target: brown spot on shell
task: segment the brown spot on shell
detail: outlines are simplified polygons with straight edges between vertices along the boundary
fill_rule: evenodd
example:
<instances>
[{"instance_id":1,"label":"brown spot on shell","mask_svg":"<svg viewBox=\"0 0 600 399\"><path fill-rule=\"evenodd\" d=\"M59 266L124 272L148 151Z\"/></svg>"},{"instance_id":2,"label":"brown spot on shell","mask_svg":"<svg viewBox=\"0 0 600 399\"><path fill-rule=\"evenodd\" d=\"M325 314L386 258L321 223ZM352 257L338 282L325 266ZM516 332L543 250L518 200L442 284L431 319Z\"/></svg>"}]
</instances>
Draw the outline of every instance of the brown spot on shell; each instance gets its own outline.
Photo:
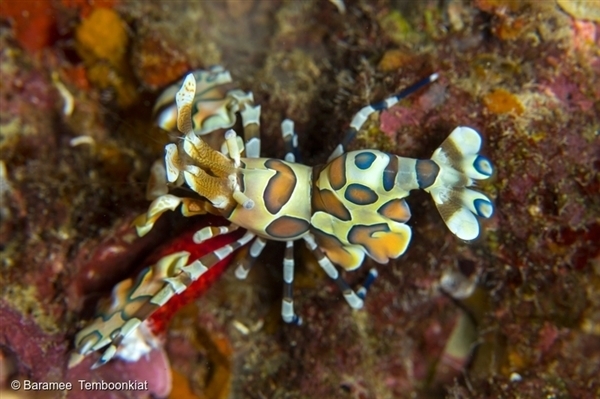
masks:
<instances>
[{"instance_id":1,"label":"brown spot on shell","mask_svg":"<svg viewBox=\"0 0 600 399\"><path fill-rule=\"evenodd\" d=\"M328 176L330 184L333 189L338 190L342 188L346 183L346 161L347 155L345 154L332 161L329 165L328 172Z\"/></svg>"},{"instance_id":2,"label":"brown spot on shell","mask_svg":"<svg viewBox=\"0 0 600 399\"><path fill-rule=\"evenodd\" d=\"M275 175L270 178L268 182L263 195L266 208L273 215L277 214L290 199L296 187L297 182L297 178L292 168L287 165L283 162L275 159L270 159L265 162L265 166L275 171Z\"/></svg>"},{"instance_id":3,"label":"brown spot on shell","mask_svg":"<svg viewBox=\"0 0 600 399\"><path fill-rule=\"evenodd\" d=\"M410 229L407 234L402 231L392 231L389 225L382 223L371 225L357 225L351 228L348 235L348 241L353 244L363 246L368 254L376 261L380 263L385 263L391 258L396 258L406 250L410 240Z\"/></svg>"},{"instance_id":4,"label":"brown spot on shell","mask_svg":"<svg viewBox=\"0 0 600 399\"><path fill-rule=\"evenodd\" d=\"M350 184L347 188L345 192L345 199L355 204L360 205L368 205L376 202L380 197L370 188L366 186L359 184Z\"/></svg>"},{"instance_id":5,"label":"brown spot on shell","mask_svg":"<svg viewBox=\"0 0 600 399\"><path fill-rule=\"evenodd\" d=\"M390 191L394 188L397 174L398 172L398 157L393 155L388 155L389 161L384 170L383 175L383 186L386 191Z\"/></svg>"},{"instance_id":6,"label":"brown spot on shell","mask_svg":"<svg viewBox=\"0 0 600 399\"><path fill-rule=\"evenodd\" d=\"M278 218L272 222L266 227L265 231L271 236L278 239L290 239L295 238L307 231L310 226L309 222L303 219L287 216L283 216Z\"/></svg>"},{"instance_id":7,"label":"brown spot on shell","mask_svg":"<svg viewBox=\"0 0 600 399\"><path fill-rule=\"evenodd\" d=\"M314 235L319 247L333 263L341 266L349 270L354 268L362 263L363 258L357 259L354 255L347 251L342 242L336 237L322 232L318 230L314 230Z\"/></svg>"},{"instance_id":8,"label":"brown spot on shell","mask_svg":"<svg viewBox=\"0 0 600 399\"><path fill-rule=\"evenodd\" d=\"M408 221L411 217L411 213L407 203L404 199L393 199L380 207L377 212L383 216L388 218L397 222L404 223Z\"/></svg>"},{"instance_id":9,"label":"brown spot on shell","mask_svg":"<svg viewBox=\"0 0 600 399\"><path fill-rule=\"evenodd\" d=\"M440 167L434 161L428 160L417 160L416 165L416 169L417 181L421 189L429 188L436 180L440 170ZM461 155L453 145L450 141L449 143L444 143L445 149L452 147L452 149L448 149L446 153L447 153L451 161L455 161L461 158ZM453 162L454 164L459 162Z\"/></svg>"},{"instance_id":10,"label":"brown spot on shell","mask_svg":"<svg viewBox=\"0 0 600 399\"><path fill-rule=\"evenodd\" d=\"M315 190L313 197L313 213L320 211L327 213L343 221L347 221L351 220L351 215L347 208L344 205L332 191L324 189L325 190Z\"/></svg>"}]
</instances>

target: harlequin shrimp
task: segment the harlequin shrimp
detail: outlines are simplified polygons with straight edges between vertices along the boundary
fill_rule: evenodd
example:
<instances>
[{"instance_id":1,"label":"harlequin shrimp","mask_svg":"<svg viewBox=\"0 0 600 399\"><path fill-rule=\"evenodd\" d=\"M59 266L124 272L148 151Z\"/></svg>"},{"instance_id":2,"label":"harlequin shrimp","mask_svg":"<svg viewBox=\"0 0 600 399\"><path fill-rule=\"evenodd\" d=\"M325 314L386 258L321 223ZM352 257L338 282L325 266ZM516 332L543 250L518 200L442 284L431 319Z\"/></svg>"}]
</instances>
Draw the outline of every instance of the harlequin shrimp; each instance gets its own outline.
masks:
<instances>
[{"instance_id":1,"label":"harlequin shrimp","mask_svg":"<svg viewBox=\"0 0 600 399\"><path fill-rule=\"evenodd\" d=\"M167 130L176 126L183 135L177 142L166 145L164 161L153 166L149 195L154 198L147 212L133 221L139 235L146 234L162 214L180 207L185 217L206 214L220 215L231 223L226 226L207 226L195 232L193 240L198 245L243 228L245 232L229 243L201 257L193 257L186 251L168 255L146 270L114 300L112 306L76 335L71 367L93 352L107 347L96 365L103 365L115 355L132 360L118 351L155 311L199 279L216 264L244 246L249 246L248 256L237 261L235 273L238 278L245 278L268 241L284 241L282 319L288 323L300 324L302 320L294 311L293 289L294 271L294 241L303 240L326 274L335 281L349 305L356 310L361 308L369 287L378 274L375 269L370 270L367 279L356 292L352 289L335 266L347 271L358 269L367 256L381 265L402 255L408 247L412 229L407 225L411 212L405 200L411 190L422 189L430 194L445 224L459 239L470 240L477 238L480 229L477 217L489 218L493 213L493 204L487 196L470 188L476 181L489 178L493 172L491 161L479 154L482 138L473 128L456 127L429 159L418 160L370 149L345 152L345 144L337 145L325 165L312 167L295 162L297 137L292 120L283 120L281 128L287 152L284 159L260 158L260 106L254 106L252 94L234 90L215 98L212 110L199 117L201 106L222 83L230 81L229 74L221 68L188 74L175 96L176 108L168 108L166 98L173 95L173 89L158 101L159 121ZM382 102L364 107L352 118L344 143L354 137L371 114L391 107L404 97L436 79L435 74ZM227 128L220 152L211 148L200 136L220 128ZM245 141L232 129L237 113L241 116ZM192 195L180 196L182 188L193 191Z\"/></svg>"}]
</instances>

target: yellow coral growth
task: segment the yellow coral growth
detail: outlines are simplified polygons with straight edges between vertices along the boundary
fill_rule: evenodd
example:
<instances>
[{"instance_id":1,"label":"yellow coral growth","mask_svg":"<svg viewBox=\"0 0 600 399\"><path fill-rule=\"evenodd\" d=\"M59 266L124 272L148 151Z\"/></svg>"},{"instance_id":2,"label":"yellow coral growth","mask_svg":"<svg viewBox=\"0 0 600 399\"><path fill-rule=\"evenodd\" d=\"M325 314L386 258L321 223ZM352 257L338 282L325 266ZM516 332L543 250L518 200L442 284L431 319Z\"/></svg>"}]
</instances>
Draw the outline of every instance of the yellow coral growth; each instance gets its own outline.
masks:
<instances>
[{"instance_id":1,"label":"yellow coral growth","mask_svg":"<svg viewBox=\"0 0 600 399\"><path fill-rule=\"evenodd\" d=\"M503 89L496 89L484 97L483 100L486 107L489 111L496 114L513 113L520 116L524 111L524 107L515 95Z\"/></svg>"},{"instance_id":2,"label":"yellow coral growth","mask_svg":"<svg viewBox=\"0 0 600 399\"><path fill-rule=\"evenodd\" d=\"M406 65L413 58L408 53L401 50L396 49L392 49L385 52L378 66L381 71L386 72L390 72L395 71Z\"/></svg>"},{"instance_id":3,"label":"yellow coral growth","mask_svg":"<svg viewBox=\"0 0 600 399\"><path fill-rule=\"evenodd\" d=\"M132 74L128 67L125 59L128 42L126 24L114 10L105 8L96 8L77 28L75 33L76 47L87 68L87 77L95 85L101 88L113 88L117 95L118 102L122 107L126 107L134 103L137 98L137 92Z\"/></svg>"},{"instance_id":4,"label":"yellow coral growth","mask_svg":"<svg viewBox=\"0 0 600 399\"><path fill-rule=\"evenodd\" d=\"M128 39L126 28L124 23L119 16L114 10L105 8L96 8L87 19L84 19L76 31L75 36L78 50L83 59L87 61L94 60L104 60L109 62L113 68L120 68L126 50Z\"/></svg>"},{"instance_id":5,"label":"yellow coral growth","mask_svg":"<svg viewBox=\"0 0 600 399\"><path fill-rule=\"evenodd\" d=\"M408 42L413 41L419 37L418 33L411 26L405 17L399 11L392 11L378 19L379 23L383 31L396 43L406 45Z\"/></svg>"}]
</instances>

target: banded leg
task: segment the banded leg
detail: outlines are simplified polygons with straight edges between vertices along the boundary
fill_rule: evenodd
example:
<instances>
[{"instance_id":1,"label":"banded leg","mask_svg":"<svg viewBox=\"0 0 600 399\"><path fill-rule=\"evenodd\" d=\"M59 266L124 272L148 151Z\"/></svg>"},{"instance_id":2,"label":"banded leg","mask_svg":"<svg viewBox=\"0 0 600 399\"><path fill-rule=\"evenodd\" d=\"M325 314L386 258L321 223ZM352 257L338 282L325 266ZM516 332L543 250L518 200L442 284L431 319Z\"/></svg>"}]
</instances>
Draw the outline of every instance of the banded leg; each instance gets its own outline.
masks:
<instances>
[{"instance_id":1,"label":"banded leg","mask_svg":"<svg viewBox=\"0 0 600 399\"><path fill-rule=\"evenodd\" d=\"M370 287L375 280L378 276L378 272L375 268L371 268L373 269L370 269L368 274L361 286L357 292L357 295L363 300L365 300L366 294L367 294Z\"/></svg>"},{"instance_id":2,"label":"banded leg","mask_svg":"<svg viewBox=\"0 0 600 399\"><path fill-rule=\"evenodd\" d=\"M241 110L240 112L243 124L245 144L246 156L248 158L256 158L260 157L261 148L260 131L260 118L261 106L254 106L253 103L252 93L247 93L247 96L249 96L250 100L242 99L238 98L238 100L241 104Z\"/></svg>"},{"instance_id":3,"label":"banded leg","mask_svg":"<svg viewBox=\"0 0 600 399\"><path fill-rule=\"evenodd\" d=\"M284 159L285 161L290 162L297 162L296 160L298 153L298 137L294 130L294 122L289 119L285 119L281 124L281 128L282 136L284 141L284 145L286 153Z\"/></svg>"},{"instance_id":4,"label":"banded leg","mask_svg":"<svg viewBox=\"0 0 600 399\"><path fill-rule=\"evenodd\" d=\"M159 308L165 304L175 295L181 293L213 266L256 237L253 233L247 232L235 242L226 245L188 264L190 253L185 251L169 255L161 259L153 266L144 270L134 283L130 280L121 283L116 287L118 300L111 303L111 307L78 333L75 339L75 351L72 355L69 364L70 369L76 365L87 355L108 346L92 368L96 368L103 365L113 357L124 339L135 330Z\"/></svg>"},{"instance_id":5,"label":"banded leg","mask_svg":"<svg viewBox=\"0 0 600 399\"><path fill-rule=\"evenodd\" d=\"M262 252L266 244L266 240L260 237L256 237L256 238L252 243L249 248L248 257L244 258L239 261L235 271L235 274L238 279L245 279L255 262L257 258Z\"/></svg>"},{"instance_id":6,"label":"banded leg","mask_svg":"<svg viewBox=\"0 0 600 399\"><path fill-rule=\"evenodd\" d=\"M236 90L236 94L232 94L240 104L236 104L236 110L238 107L242 108L240 112L242 119L245 140L235 134L235 132L231 129L227 132L225 137L226 141L221 148L221 152L225 155L229 155L238 168L240 164L239 159L243 151L246 150L246 158L258 158L260 155L260 149L261 145L260 138L260 116L261 106L252 106L252 93L244 93L239 94ZM235 136L235 142L232 140Z\"/></svg>"},{"instance_id":7,"label":"banded leg","mask_svg":"<svg viewBox=\"0 0 600 399\"><path fill-rule=\"evenodd\" d=\"M229 226L208 226L203 228L199 230L194 234L193 239L194 243L199 244L209 239L222 235L228 234L236 230L240 227L234 224L230 224Z\"/></svg>"},{"instance_id":8,"label":"banded leg","mask_svg":"<svg viewBox=\"0 0 600 399\"><path fill-rule=\"evenodd\" d=\"M359 309L363 307L364 302L351 288L348 284L341 276L333 264L320 248L317 245L313 235L309 233L303 237L308 247L313 253L319 264L331 279L335 281L350 306L354 309Z\"/></svg>"},{"instance_id":9,"label":"banded leg","mask_svg":"<svg viewBox=\"0 0 600 399\"><path fill-rule=\"evenodd\" d=\"M287 323L290 323L298 325L302 325L302 319L294 313L293 295L294 265L294 258L293 249L294 241L287 241L283 264L283 276L284 282L283 289L282 308L281 312L283 320Z\"/></svg>"},{"instance_id":10,"label":"banded leg","mask_svg":"<svg viewBox=\"0 0 600 399\"><path fill-rule=\"evenodd\" d=\"M336 147L327 160L329 162L343 154L347 146L356 136L368 118L372 113L390 108L402 99L413 93L426 85L436 81L439 75L435 73L414 84L378 103L371 104L364 107L358 112L354 116L346 133L341 143Z\"/></svg>"}]
</instances>

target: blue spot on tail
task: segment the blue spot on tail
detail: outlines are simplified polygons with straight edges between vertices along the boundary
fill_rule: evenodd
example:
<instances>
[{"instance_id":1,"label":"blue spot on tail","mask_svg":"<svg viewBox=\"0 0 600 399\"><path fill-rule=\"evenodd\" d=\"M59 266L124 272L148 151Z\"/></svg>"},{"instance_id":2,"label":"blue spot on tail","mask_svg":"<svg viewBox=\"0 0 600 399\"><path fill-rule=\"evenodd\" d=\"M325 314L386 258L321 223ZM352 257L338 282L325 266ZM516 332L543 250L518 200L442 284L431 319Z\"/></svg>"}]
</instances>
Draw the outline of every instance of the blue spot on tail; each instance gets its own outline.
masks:
<instances>
[{"instance_id":1,"label":"blue spot on tail","mask_svg":"<svg viewBox=\"0 0 600 399\"><path fill-rule=\"evenodd\" d=\"M355 160L354 161L357 167L362 170L365 170L371 167L376 158L376 155L371 152L361 152L355 156Z\"/></svg>"},{"instance_id":2,"label":"blue spot on tail","mask_svg":"<svg viewBox=\"0 0 600 399\"><path fill-rule=\"evenodd\" d=\"M479 155L474 159L473 166L477 172L489 177L493 174L493 166L490 160L483 156Z\"/></svg>"},{"instance_id":3,"label":"blue spot on tail","mask_svg":"<svg viewBox=\"0 0 600 399\"><path fill-rule=\"evenodd\" d=\"M490 201L479 198L480 199L475 199L473 202L475 210L477 211L477 215L481 217L488 218L492 216L494 209L493 205Z\"/></svg>"}]
</instances>

